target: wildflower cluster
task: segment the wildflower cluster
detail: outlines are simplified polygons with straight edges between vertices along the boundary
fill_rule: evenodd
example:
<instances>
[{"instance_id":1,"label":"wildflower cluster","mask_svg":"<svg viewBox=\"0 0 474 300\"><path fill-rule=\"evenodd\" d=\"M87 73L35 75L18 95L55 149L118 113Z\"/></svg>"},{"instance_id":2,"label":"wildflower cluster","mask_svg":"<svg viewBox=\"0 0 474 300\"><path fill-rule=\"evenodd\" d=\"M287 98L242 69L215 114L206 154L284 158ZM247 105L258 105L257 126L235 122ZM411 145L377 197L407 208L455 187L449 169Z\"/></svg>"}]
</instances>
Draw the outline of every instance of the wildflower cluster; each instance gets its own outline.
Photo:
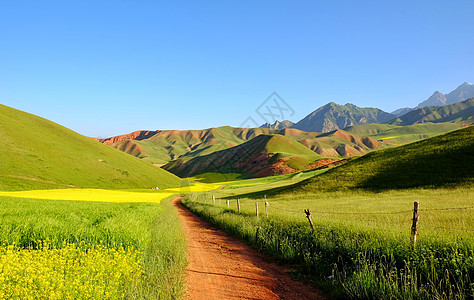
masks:
<instances>
[{"instance_id":1,"label":"wildflower cluster","mask_svg":"<svg viewBox=\"0 0 474 300\"><path fill-rule=\"evenodd\" d=\"M142 253L130 247L126 248L122 247L109 248L104 245L88 245L83 242L76 244L63 243L62 247L55 247L46 241L40 241L38 249L22 249L14 245L0 245L0 299L76 299L80 298L97 299L115 299L122 298L145 279L141 257L144 257Z\"/></svg>"}]
</instances>

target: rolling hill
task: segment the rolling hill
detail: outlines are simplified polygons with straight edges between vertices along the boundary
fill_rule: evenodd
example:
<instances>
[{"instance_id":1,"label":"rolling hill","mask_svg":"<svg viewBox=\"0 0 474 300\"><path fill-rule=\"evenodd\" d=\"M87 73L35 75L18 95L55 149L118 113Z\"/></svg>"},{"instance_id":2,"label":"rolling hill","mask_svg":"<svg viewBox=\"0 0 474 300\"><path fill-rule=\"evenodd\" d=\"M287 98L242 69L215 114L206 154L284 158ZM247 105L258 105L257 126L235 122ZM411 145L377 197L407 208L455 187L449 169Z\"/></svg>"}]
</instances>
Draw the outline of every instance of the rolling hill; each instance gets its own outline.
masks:
<instances>
[{"instance_id":1,"label":"rolling hill","mask_svg":"<svg viewBox=\"0 0 474 300\"><path fill-rule=\"evenodd\" d=\"M409 125L430 122L436 123L445 122L451 122L455 121L460 122L474 122L474 97L461 102L439 107L423 107L412 111L389 122L390 124L399 125Z\"/></svg>"},{"instance_id":2,"label":"rolling hill","mask_svg":"<svg viewBox=\"0 0 474 300\"><path fill-rule=\"evenodd\" d=\"M450 123L441 123L435 124L427 123L407 126L402 126L383 124L372 124L351 126L343 130L338 130L326 133L307 132L291 128L276 130L261 128L250 129L246 128L221 127L202 130L196 130L180 131L176 130L154 131L139 131L126 135L100 140L102 142L151 163L161 166L178 159L182 162L241 144L260 135L277 134L292 138L321 156L337 159L363 155L371 151L393 146L402 145L458 129L461 125Z\"/></svg>"},{"instance_id":3,"label":"rolling hill","mask_svg":"<svg viewBox=\"0 0 474 300\"><path fill-rule=\"evenodd\" d=\"M187 160L197 156L205 155L241 144L261 134L271 134L275 132L274 130L259 128L252 129L242 128L234 128L227 126L222 127L200 130L173 130L153 131L154 134L142 139L134 138L146 136L147 131L141 131L126 135L99 140L101 142L157 165L163 165L175 159L179 158Z\"/></svg>"},{"instance_id":4,"label":"rolling hill","mask_svg":"<svg viewBox=\"0 0 474 300\"><path fill-rule=\"evenodd\" d=\"M355 155L361 155L380 148L381 144L369 137L352 135L341 131L323 134L315 132L307 132L289 128L278 130L263 128L235 128L227 126L202 130L177 131L179 130L154 131L152 136L148 138L140 138L147 135L150 131L135 132L131 134L100 140L98 140L110 146L157 165L161 166L177 159L184 161L239 145L260 135L276 134L292 138L320 155L334 158L347 157Z\"/></svg>"},{"instance_id":5,"label":"rolling hill","mask_svg":"<svg viewBox=\"0 0 474 300\"><path fill-rule=\"evenodd\" d=\"M276 135L260 135L244 143L231 148L215 152L207 155L196 157L187 161L180 159L171 162L163 167L165 169L181 177L188 177L200 174L213 172L216 173L239 173L251 177L261 177L278 174L286 174L296 172L308 168L317 167L314 165L310 166L323 158L307 148L295 140L285 136L274 134ZM335 160L324 160L323 164L332 162Z\"/></svg>"},{"instance_id":6,"label":"rolling hill","mask_svg":"<svg viewBox=\"0 0 474 300\"><path fill-rule=\"evenodd\" d=\"M455 187L460 186L473 186L474 182L474 126L473 126L403 146L391 148L373 152L351 161L343 165L332 169L323 174L286 189L274 192L291 194L298 193L310 193L316 191L333 191L351 189L363 189L375 191L393 189Z\"/></svg>"},{"instance_id":7,"label":"rolling hill","mask_svg":"<svg viewBox=\"0 0 474 300\"><path fill-rule=\"evenodd\" d=\"M184 183L181 179L170 173L134 157L76 133L64 127L47 120L0 104L0 141L3 146L0 150L0 190L17 190L63 188L71 187L92 188L126 188L175 187Z\"/></svg>"}]
</instances>

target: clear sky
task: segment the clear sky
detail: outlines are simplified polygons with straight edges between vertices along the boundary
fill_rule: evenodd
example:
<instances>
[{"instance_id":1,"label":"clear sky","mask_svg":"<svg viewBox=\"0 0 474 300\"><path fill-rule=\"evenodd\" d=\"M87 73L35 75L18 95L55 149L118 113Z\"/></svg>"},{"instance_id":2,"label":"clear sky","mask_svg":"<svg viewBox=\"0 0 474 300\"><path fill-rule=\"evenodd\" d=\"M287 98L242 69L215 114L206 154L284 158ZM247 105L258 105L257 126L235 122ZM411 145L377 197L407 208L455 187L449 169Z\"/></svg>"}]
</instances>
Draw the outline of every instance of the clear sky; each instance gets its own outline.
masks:
<instances>
[{"instance_id":1,"label":"clear sky","mask_svg":"<svg viewBox=\"0 0 474 300\"><path fill-rule=\"evenodd\" d=\"M289 120L297 121L319 107L331 101L341 104L352 103L362 107L378 107L389 112L401 107L413 107L425 100L436 90L447 93L466 81L474 82L474 1L374 1L168 1L37 1L0 1L0 103L44 117L88 136L103 137L121 134L141 129L200 129L225 125L238 126L249 116L263 124L255 110L275 90L294 111Z\"/></svg>"}]
</instances>

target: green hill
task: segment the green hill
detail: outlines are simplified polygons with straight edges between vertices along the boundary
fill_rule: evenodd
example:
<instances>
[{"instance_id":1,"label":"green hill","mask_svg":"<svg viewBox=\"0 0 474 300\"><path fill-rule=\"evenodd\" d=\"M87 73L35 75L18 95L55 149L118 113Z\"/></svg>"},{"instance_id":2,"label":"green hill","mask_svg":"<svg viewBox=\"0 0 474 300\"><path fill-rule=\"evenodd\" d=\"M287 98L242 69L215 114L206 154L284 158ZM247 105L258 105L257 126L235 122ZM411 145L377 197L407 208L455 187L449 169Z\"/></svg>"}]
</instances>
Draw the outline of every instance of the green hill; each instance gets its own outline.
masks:
<instances>
[{"instance_id":1,"label":"green hill","mask_svg":"<svg viewBox=\"0 0 474 300\"><path fill-rule=\"evenodd\" d=\"M295 140L317 153L323 156L337 158L363 154L379 148L379 143L373 139L361 136L353 136L342 131L325 134L314 132L308 132L288 128L280 130L274 130L266 128L236 128L226 126L201 130L187 130L181 131L177 130L155 131L139 131L129 134L98 140L103 143L157 165L163 165L173 160L187 161L192 158L209 154L239 145L260 135L276 134L286 136Z\"/></svg>"},{"instance_id":2,"label":"green hill","mask_svg":"<svg viewBox=\"0 0 474 300\"><path fill-rule=\"evenodd\" d=\"M319 176L310 179L290 188L279 192L284 193L310 193L318 191L332 191L350 189L384 190L391 189L402 189L422 187L429 188L463 186L472 186L474 182L474 126L473 126L407 145L372 152L341 166L334 168Z\"/></svg>"},{"instance_id":3,"label":"green hill","mask_svg":"<svg viewBox=\"0 0 474 300\"><path fill-rule=\"evenodd\" d=\"M0 142L2 146L0 150L0 190L15 190L61 188L71 187L92 188L149 188L153 186L163 187L171 187L178 186L183 182L178 177L152 165L127 154L76 133L64 127L47 120L0 104Z\"/></svg>"},{"instance_id":4,"label":"green hill","mask_svg":"<svg viewBox=\"0 0 474 300\"><path fill-rule=\"evenodd\" d=\"M294 172L305 169L311 164L323 158L307 148L295 140L285 136L279 135L259 135L249 141L231 148L215 152L207 155L196 157L186 161L182 159L175 160L164 166L163 168L182 177L187 177L210 172L219 173L238 173L254 177L260 177L278 174L285 174Z\"/></svg>"},{"instance_id":5,"label":"green hill","mask_svg":"<svg viewBox=\"0 0 474 300\"><path fill-rule=\"evenodd\" d=\"M152 137L136 140L132 134L98 140L101 142L128 153L151 163L162 165L167 163L172 160L179 158L186 160L196 157L232 147L243 143L261 134L273 134L275 130L260 128L251 129L245 128L234 128L227 126L220 127L201 130L169 130L157 131Z\"/></svg>"},{"instance_id":6,"label":"green hill","mask_svg":"<svg viewBox=\"0 0 474 300\"><path fill-rule=\"evenodd\" d=\"M474 122L474 97L461 102L439 107L425 107L411 111L406 114L388 123L395 125L409 125L430 122L436 123L445 122Z\"/></svg>"}]
</instances>

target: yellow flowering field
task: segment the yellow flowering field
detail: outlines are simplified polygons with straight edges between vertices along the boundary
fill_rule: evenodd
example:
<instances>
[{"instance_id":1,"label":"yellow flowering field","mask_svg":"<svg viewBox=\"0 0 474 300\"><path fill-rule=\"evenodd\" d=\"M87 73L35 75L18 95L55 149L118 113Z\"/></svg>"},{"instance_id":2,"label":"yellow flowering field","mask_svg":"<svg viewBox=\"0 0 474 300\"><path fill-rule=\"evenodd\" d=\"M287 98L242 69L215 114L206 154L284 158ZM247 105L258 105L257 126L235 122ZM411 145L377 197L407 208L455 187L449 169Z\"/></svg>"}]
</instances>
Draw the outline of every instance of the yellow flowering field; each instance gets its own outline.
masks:
<instances>
[{"instance_id":1,"label":"yellow flowering field","mask_svg":"<svg viewBox=\"0 0 474 300\"><path fill-rule=\"evenodd\" d=\"M71 189L36 190L26 191L0 191L0 239L4 244L0 246L0 299L71 299L176 298L182 291L182 278L186 264L185 243L175 213L169 202L161 203L162 200L176 194L206 191L218 188L222 184L193 182L190 186L160 190L135 190Z\"/></svg>"},{"instance_id":2,"label":"yellow flowering field","mask_svg":"<svg viewBox=\"0 0 474 300\"><path fill-rule=\"evenodd\" d=\"M76 299L80 298L97 299L115 299L122 298L143 280L144 274L141 258L142 253L130 247L109 248L102 245L86 245L82 242L78 245L64 243L61 248L52 247L47 243L41 243L40 249L35 250L18 248L14 245L0 245L0 299Z\"/></svg>"},{"instance_id":3,"label":"yellow flowering field","mask_svg":"<svg viewBox=\"0 0 474 300\"><path fill-rule=\"evenodd\" d=\"M145 202L158 203L163 199L170 196L174 193L170 191L144 192L137 192L113 190L91 189L54 189L52 190L41 190L19 191L8 192L4 191L0 191L0 196L37 199L58 200L87 201L113 202L117 203L128 202Z\"/></svg>"},{"instance_id":4,"label":"yellow flowering field","mask_svg":"<svg viewBox=\"0 0 474 300\"><path fill-rule=\"evenodd\" d=\"M215 189L222 185L221 183L200 183L196 182L189 186L176 188L141 192L133 191L110 190L96 189L79 189L75 188L67 189L38 190L18 191L0 191L0 196L37 199L56 200L87 201L112 202L117 203L122 203L126 202L135 203L139 202L158 203L162 200L174 194L180 193L199 192L211 190Z\"/></svg>"}]
</instances>

